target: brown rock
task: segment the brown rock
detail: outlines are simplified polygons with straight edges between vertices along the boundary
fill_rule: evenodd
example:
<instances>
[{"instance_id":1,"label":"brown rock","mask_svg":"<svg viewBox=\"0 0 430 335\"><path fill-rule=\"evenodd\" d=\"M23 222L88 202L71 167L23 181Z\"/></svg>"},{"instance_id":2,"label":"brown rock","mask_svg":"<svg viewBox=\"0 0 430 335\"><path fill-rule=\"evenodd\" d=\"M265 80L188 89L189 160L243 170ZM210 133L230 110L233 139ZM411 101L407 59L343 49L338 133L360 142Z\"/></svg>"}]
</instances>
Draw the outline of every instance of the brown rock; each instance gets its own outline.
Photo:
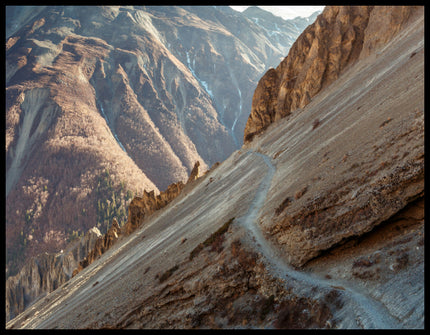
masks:
<instances>
[{"instance_id":1,"label":"brown rock","mask_svg":"<svg viewBox=\"0 0 430 335\"><path fill-rule=\"evenodd\" d=\"M110 248L118 239L121 233L121 230L117 221L114 217L112 224L107 233L99 237L96 241L93 249L89 251L86 257L80 262L78 267L73 271L73 276L74 276L90 264Z\"/></svg>"},{"instance_id":2,"label":"brown rock","mask_svg":"<svg viewBox=\"0 0 430 335\"><path fill-rule=\"evenodd\" d=\"M23 311L34 301L56 289L75 275L76 267L94 246L97 240L101 235L98 229L95 227L89 230L87 234L62 252L57 254L51 254L45 253L33 258L28 261L17 275L9 277L6 282L6 320L9 320Z\"/></svg>"},{"instance_id":3,"label":"brown rock","mask_svg":"<svg viewBox=\"0 0 430 335\"><path fill-rule=\"evenodd\" d=\"M251 111L244 133L244 142L250 142L254 136L263 131L273 122L288 115L292 112L307 105L320 90L338 78L342 71L361 57L365 57L391 39L408 21L409 16L416 8L405 6L328 6L312 25L305 29L291 48L288 55L276 69L270 69L261 79L254 94Z\"/></svg>"},{"instance_id":4,"label":"brown rock","mask_svg":"<svg viewBox=\"0 0 430 335\"><path fill-rule=\"evenodd\" d=\"M110 248L118 239L121 234L129 235L139 227L147 216L164 207L180 194L185 185L180 181L169 185L167 189L158 195L153 191L148 192L144 189L142 197L135 197L131 202L128 209L128 219L122 230L120 227L116 219L114 218L111 227L106 234L97 240L93 249L88 254L86 258L80 262L79 266L74 270L73 275L74 276L90 264ZM199 175L199 168L200 164L198 160L194 166L187 183L189 183L197 179Z\"/></svg>"},{"instance_id":5,"label":"brown rock","mask_svg":"<svg viewBox=\"0 0 430 335\"><path fill-rule=\"evenodd\" d=\"M187 181L187 183L189 183L195 180L199 177L199 170L200 162L198 161L197 160L193 168Z\"/></svg>"}]
</instances>

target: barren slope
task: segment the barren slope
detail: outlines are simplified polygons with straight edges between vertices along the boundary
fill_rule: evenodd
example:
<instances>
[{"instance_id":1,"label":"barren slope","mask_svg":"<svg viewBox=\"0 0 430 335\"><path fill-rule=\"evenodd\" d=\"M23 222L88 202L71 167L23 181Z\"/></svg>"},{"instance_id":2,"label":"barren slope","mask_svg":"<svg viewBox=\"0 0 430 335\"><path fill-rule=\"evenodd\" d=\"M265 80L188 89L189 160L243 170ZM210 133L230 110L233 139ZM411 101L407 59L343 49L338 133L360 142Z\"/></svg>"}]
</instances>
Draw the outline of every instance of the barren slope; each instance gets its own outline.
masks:
<instances>
[{"instance_id":1,"label":"barren slope","mask_svg":"<svg viewBox=\"0 0 430 335\"><path fill-rule=\"evenodd\" d=\"M421 199L424 194L424 16L420 14L383 49L357 63L321 92L302 110L273 124L250 143L234 153L218 167L189 186L167 207L148 218L144 225L128 238L124 239L62 287L39 301L6 325L10 328L190 328L194 327L365 328L424 328L424 261L423 238L424 219ZM227 232L212 235L224 224L230 222ZM383 221L385 225L379 230L373 228ZM321 259L316 256L325 251Z\"/></svg>"}]
</instances>

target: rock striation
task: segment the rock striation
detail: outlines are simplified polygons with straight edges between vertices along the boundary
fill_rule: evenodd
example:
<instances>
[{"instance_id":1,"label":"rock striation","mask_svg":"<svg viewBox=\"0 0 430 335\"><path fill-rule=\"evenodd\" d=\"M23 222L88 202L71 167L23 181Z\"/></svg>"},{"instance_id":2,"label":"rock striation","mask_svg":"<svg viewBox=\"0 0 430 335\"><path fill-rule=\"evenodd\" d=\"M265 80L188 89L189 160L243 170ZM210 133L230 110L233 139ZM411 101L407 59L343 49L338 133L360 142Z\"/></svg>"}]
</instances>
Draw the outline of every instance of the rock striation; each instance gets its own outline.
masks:
<instances>
[{"instance_id":1,"label":"rock striation","mask_svg":"<svg viewBox=\"0 0 430 335\"><path fill-rule=\"evenodd\" d=\"M248 142L256 135L262 132L272 123L307 105L316 94L339 77L342 72L356 61L367 56L382 47L406 25L410 16L418 8L410 6L328 6L317 18L314 23L307 27L292 46L286 58L274 69L267 71L258 84L253 96L251 113L246 124L243 141Z\"/></svg>"},{"instance_id":2,"label":"rock striation","mask_svg":"<svg viewBox=\"0 0 430 335\"><path fill-rule=\"evenodd\" d=\"M72 243L67 249L56 254L52 254L45 253L32 258L25 265L17 275L7 278L6 283L6 320L10 320L26 309L30 305L35 301L55 290L69 280L72 276L74 270L80 263L96 245L102 235L98 229L94 227L87 232L84 236L77 241Z\"/></svg>"},{"instance_id":3,"label":"rock striation","mask_svg":"<svg viewBox=\"0 0 430 335\"><path fill-rule=\"evenodd\" d=\"M170 185L164 192L160 192L160 195L155 195L152 191L150 192L144 191L142 197L135 197L130 204L128 210L128 219L126 223L123 228L124 233L128 235L141 225L145 217L162 208L172 201L173 199L177 197L184 188L185 184L181 182L179 182Z\"/></svg>"},{"instance_id":4,"label":"rock striation","mask_svg":"<svg viewBox=\"0 0 430 335\"><path fill-rule=\"evenodd\" d=\"M111 247L118 239L120 235L121 231L118 223L116 219L113 219L112 225L106 233L106 234L99 236L96 241L93 248L89 250L86 256L80 261L78 266L73 270L72 277L79 273L82 269L86 267Z\"/></svg>"}]
</instances>

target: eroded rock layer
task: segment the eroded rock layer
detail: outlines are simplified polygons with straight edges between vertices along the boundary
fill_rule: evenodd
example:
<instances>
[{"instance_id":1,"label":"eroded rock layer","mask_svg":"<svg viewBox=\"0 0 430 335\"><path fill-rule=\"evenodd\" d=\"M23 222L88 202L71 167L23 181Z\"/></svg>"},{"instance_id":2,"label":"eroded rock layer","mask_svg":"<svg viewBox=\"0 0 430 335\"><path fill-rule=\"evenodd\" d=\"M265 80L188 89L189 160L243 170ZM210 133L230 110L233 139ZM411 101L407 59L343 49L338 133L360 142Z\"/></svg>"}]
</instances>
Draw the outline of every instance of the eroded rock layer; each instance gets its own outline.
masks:
<instances>
[{"instance_id":1,"label":"eroded rock layer","mask_svg":"<svg viewBox=\"0 0 430 335\"><path fill-rule=\"evenodd\" d=\"M260 133L272 123L286 116L292 112L307 105L320 90L337 79L344 69L354 63L357 59L365 57L383 46L407 23L410 15L418 9L410 6L331 6L326 8L313 24L306 28L291 48L287 57L274 69L270 69L260 80L254 93L251 112L246 125L244 136L244 141L250 141L255 135Z\"/></svg>"},{"instance_id":2,"label":"eroded rock layer","mask_svg":"<svg viewBox=\"0 0 430 335\"><path fill-rule=\"evenodd\" d=\"M118 240L120 235L129 235L141 226L146 217L166 206L168 204L179 195L186 185L190 184L199 177L199 168L200 164L198 160L195 164L193 169L186 184L182 183L181 181L172 184L164 191L157 195L152 191L148 193L145 189L142 197L135 197L131 202L128 208L128 219L124 226L120 228L116 219L113 220L112 225L105 235L99 237L95 243L93 249L89 250L86 256L79 264L73 272L73 276L92 263L110 248Z\"/></svg>"},{"instance_id":3,"label":"eroded rock layer","mask_svg":"<svg viewBox=\"0 0 430 335\"><path fill-rule=\"evenodd\" d=\"M421 8L411 16L412 20L380 49L361 59L344 71L338 79L320 91L306 107L272 124L262 135L255 138L250 144L268 151L277 166L283 166L282 172L278 170L275 177L277 187L273 189L267 202L262 227L284 252L289 262L296 266L301 266L324 250L353 236L359 236L369 231L424 194L424 121L423 12ZM395 7L393 16L399 9Z\"/></svg>"},{"instance_id":4,"label":"eroded rock layer","mask_svg":"<svg viewBox=\"0 0 430 335\"><path fill-rule=\"evenodd\" d=\"M166 190L157 195L152 192L143 191L143 197L134 197L128 208L128 220L124 226L120 227L116 218L114 218L110 227L103 236L95 226L77 242L72 243L65 251L57 254L51 254L45 253L30 260L18 274L7 279L6 290L6 320L10 320L23 311L36 300L53 291L92 263L116 243L121 235L129 235L141 225L146 217L165 206L178 196L185 186L190 184L200 176L199 168L200 164L197 160L186 184L180 182L171 184Z\"/></svg>"},{"instance_id":5,"label":"eroded rock layer","mask_svg":"<svg viewBox=\"0 0 430 335\"><path fill-rule=\"evenodd\" d=\"M5 310L6 314L6 320L12 319L27 308L31 303L55 290L71 278L74 271L79 264L95 246L97 242L102 235L98 229L94 227L87 232L82 238L72 244L66 249L58 253L45 253L31 259L25 265L17 275L9 277L6 281L6 306Z\"/></svg>"}]
</instances>

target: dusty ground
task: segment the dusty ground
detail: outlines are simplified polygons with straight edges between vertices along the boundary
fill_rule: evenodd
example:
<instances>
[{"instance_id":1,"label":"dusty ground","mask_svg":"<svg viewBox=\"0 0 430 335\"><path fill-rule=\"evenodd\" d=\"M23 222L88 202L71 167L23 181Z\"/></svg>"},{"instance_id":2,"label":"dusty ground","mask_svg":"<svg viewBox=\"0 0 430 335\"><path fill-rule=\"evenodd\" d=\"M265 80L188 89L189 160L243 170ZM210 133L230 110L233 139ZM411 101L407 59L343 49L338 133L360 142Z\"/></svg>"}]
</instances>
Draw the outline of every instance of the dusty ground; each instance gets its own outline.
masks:
<instances>
[{"instance_id":1,"label":"dusty ground","mask_svg":"<svg viewBox=\"0 0 430 335\"><path fill-rule=\"evenodd\" d=\"M403 32L383 50L359 63L344 74L335 84L324 90L302 111L269 127L266 133L233 154L218 167L191 185L163 210L151 216L142 228L118 243L100 258L59 289L37 302L8 324L8 328L246 328L268 327L291 328L424 328L423 236L424 232L423 208L418 177L416 202L396 216L390 205L380 221L392 220L372 231L372 225L359 227L354 233L337 238L336 231L327 237L314 231L314 237L298 232L295 248L278 237L289 236L283 230L270 230L279 223L275 212L287 195L293 198L286 215L319 196L346 190L342 210L353 208L355 202L350 200L374 193L379 181L408 162L421 164L424 153L423 129L424 103L423 20ZM192 251L232 218L235 218L221 240L204 248L191 260ZM297 258L304 262L304 266L298 269L289 264ZM321 122L314 130L312 125L317 117ZM397 191L401 200L403 190ZM331 227L328 219L324 225Z\"/></svg>"}]
</instances>

